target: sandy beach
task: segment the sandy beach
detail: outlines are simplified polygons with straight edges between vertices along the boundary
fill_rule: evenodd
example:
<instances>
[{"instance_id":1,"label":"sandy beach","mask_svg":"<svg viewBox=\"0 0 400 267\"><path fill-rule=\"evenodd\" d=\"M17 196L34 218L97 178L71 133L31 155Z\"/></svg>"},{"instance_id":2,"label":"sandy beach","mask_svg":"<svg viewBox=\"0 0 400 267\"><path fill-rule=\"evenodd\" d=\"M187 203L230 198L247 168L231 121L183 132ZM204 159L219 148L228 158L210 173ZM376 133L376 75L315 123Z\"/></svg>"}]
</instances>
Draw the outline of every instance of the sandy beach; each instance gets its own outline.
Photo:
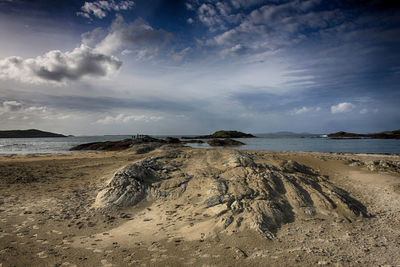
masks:
<instances>
[{"instance_id":1,"label":"sandy beach","mask_svg":"<svg viewBox=\"0 0 400 267\"><path fill-rule=\"evenodd\" d=\"M167 146L144 154L126 151L118 152L90 152L46 155L0 156L0 266L181 266L185 265L206 266L304 266L321 265L344 266L398 266L400 262L400 155L345 154L302 152L246 151L203 149ZM124 185L116 189L116 179L128 171L117 171L128 165L138 173L151 169L150 180L137 180L141 190ZM139 196L133 199L126 195L135 191Z\"/></svg>"}]
</instances>

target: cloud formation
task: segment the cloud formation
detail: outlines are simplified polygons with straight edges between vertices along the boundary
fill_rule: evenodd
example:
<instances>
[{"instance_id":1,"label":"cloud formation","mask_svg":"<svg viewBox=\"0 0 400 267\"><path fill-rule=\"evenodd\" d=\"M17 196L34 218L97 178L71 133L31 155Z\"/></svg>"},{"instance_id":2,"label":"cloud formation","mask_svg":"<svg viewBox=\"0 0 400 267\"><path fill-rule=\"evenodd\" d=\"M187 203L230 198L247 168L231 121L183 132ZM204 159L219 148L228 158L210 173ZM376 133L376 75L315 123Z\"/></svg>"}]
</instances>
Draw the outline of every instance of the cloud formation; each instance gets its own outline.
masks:
<instances>
[{"instance_id":1,"label":"cloud formation","mask_svg":"<svg viewBox=\"0 0 400 267\"><path fill-rule=\"evenodd\" d=\"M3 109L4 111L9 112L18 111L22 109L22 104L16 101L5 101L2 103Z\"/></svg>"},{"instance_id":2,"label":"cloud formation","mask_svg":"<svg viewBox=\"0 0 400 267\"><path fill-rule=\"evenodd\" d=\"M291 112L294 115L299 115L310 112L317 112L321 110L321 108L319 107L311 107L303 106L303 107L295 109Z\"/></svg>"},{"instance_id":3,"label":"cloud formation","mask_svg":"<svg viewBox=\"0 0 400 267\"><path fill-rule=\"evenodd\" d=\"M348 102L344 102L333 106L331 106L331 112L332 114L345 113L352 112L350 111L354 110L355 106L354 104Z\"/></svg>"},{"instance_id":4,"label":"cloud formation","mask_svg":"<svg viewBox=\"0 0 400 267\"><path fill-rule=\"evenodd\" d=\"M101 124L111 124L128 123L134 121L141 121L145 122L158 121L164 118L160 116L156 116L136 115L128 115L121 113L115 116L106 116L105 118L97 120L96 123Z\"/></svg>"},{"instance_id":5,"label":"cloud formation","mask_svg":"<svg viewBox=\"0 0 400 267\"><path fill-rule=\"evenodd\" d=\"M0 79L11 79L18 80L29 83L52 82L58 83L65 81L77 80L86 76L93 76L102 77L107 76L121 68L122 62L113 56L103 54L95 51L84 44L70 52L62 52L58 50L52 50L41 56L25 59L16 56L10 57L0 60Z\"/></svg>"},{"instance_id":6,"label":"cloud formation","mask_svg":"<svg viewBox=\"0 0 400 267\"><path fill-rule=\"evenodd\" d=\"M111 54L122 50L128 50L139 58L150 57L157 55L160 50L171 41L174 39L174 35L161 29L157 30L150 26L148 22L140 18L130 23L125 22L122 16L117 16L108 30L108 32L102 37L100 29L95 29L94 31L84 34L83 39L84 43L96 43L95 51L106 54Z\"/></svg>"},{"instance_id":7,"label":"cloud formation","mask_svg":"<svg viewBox=\"0 0 400 267\"><path fill-rule=\"evenodd\" d=\"M113 0L96 0L98 1L90 2L85 2L83 6L81 7L81 11L77 12L77 15L80 16L90 19L91 19L91 16L97 17L97 18L101 19L107 16L108 11L117 11L128 10L130 9L134 6L134 2L129 0L117 1L117 2Z\"/></svg>"},{"instance_id":8,"label":"cloud formation","mask_svg":"<svg viewBox=\"0 0 400 267\"><path fill-rule=\"evenodd\" d=\"M49 110L44 106L28 106L18 101L12 100L8 100L6 101L0 102L0 120L5 121L5 120L10 121L15 121L17 122L21 120L26 120L34 118L47 118L55 115L47 111Z\"/></svg>"}]
</instances>

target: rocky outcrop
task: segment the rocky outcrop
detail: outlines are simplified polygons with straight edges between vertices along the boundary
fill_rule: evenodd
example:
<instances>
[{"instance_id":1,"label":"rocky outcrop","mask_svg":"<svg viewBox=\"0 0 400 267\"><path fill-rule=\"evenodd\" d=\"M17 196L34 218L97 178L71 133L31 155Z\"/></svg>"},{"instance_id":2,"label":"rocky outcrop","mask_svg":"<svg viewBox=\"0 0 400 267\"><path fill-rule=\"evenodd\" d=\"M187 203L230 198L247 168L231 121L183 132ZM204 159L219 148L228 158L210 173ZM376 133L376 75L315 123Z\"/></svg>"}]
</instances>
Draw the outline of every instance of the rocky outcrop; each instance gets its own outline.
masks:
<instances>
[{"instance_id":1,"label":"rocky outcrop","mask_svg":"<svg viewBox=\"0 0 400 267\"><path fill-rule=\"evenodd\" d=\"M116 141L97 142L81 144L70 148L70 151L86 150L90 150L95 151L93 150L112 151L119 151L127 149L133 145L132 140L130 139L124 139L126 140Z\"/></svg>"},{"instance_id":2,"label":"rocky outcrop","mask_svg":"<svg viewBox=\"0 0 400 267\"><path fill-rule=\"evenodd\" d=\"M291 160L282 162L278 164L260 164L253 161L252 157L245 153L229 150L194 150L187 152L183 151L171 150L156 158L151 158L129 165L118 171L111 180L97 196L95 206L100 209L109 209L125 207L133 205L144 199L157 201L157 207L162 210L163 204L167 207L174 206L178 207L190 200L191 204L185 207L185 213L180 213L179 223L188 222L187 228L196 229L196 224L189 225L191 216L202 213L201 228L206 224L209 231L215 233L223 232L230 233L250 229L255 230L268 239L273 239L281 225L292 222L299 218L307 219L311 218L338 217L350 221L357 217L369 217L366 207L352 197L344 190L330 183L328 178L319 174L315 170Z\"/></svg>"},{"instance_id":3,"label":"rocky outcrop","mask_svg":"<svg viewBox=\"0 0 400 267\"><path fill-rule=\"evenodd\" d=\"M365 167L369 170L372 171L376 171L394 173L400 173L400 162L397 161L383 160L368 161L358 160L353 159L349 161L349 165L352 166L360 166Z\"/></svg>"},{"instance_id":4,"label":"rocky outcrop","mask_svg":"<svg viewBox=\"0 0 400 267\"><path fill-rule=\"evenodd\" d=\"M158 180L157 174L153 169L155 165L153 159L148 159L137 163L126 166L116 172L114 176L102 190L98 194L94 206L100 209L112 209L131 206L136 204L145 198L151 196L157 196L157 192L151 185L151 183Z\"/></svg>"},{"instance_id":5,"label":"rocky outcrop","mask_svg":"<svg viewBox=\"0 0 400 267\"><path fill-rule=\"evenodd\" d=\"M90 150L95 151L93 150L110 151L119 151L129 149L132 151L137 151L138 154L141 154L149 152L165 144L180 144L182 143L178 138L168 137L164 140L151 137L145 135L140 138L124 139L125 140L88 143L75 146L70 149L71 151L82 150Z\"/></svg>"},{"instance_id":6,"label":"rocky outcrop","mask_svg":"<svg viewBox=\"0 0 400 267\"><path fill-rule=\"evenodd\" d=\"M244 145L244 143L239 141L228 138L224 138L226 139L213 139L208 141L207 143L211 146L224 146L222 147L231 146L239 146Z\"/></svg>"},{"instance_id":7,"label":"rocky outcrop","mask_svg":"<svg viewBox=\"0 0 400 267\"><path fill-rule=\"evenodd\" d=\"M178 139L180 138L170 137L166 137L165 140L166 143L171 144L179 144L182 142Z\"/></svg>"},{"instance_id":8,"label":"rocky outcrop","mask_svg":"<svg viewBox=\"0 0 400 267\"><path fill-rule=\"evenodd\" d=\"M389 131L376 133L368 134L362 134L352 133L341 131L336 133L328 134L327 136L332 139L361 139L365 138L380 139L400 139L400 130L397 130L393 131Z\"/></svg>"},{"instance_id":9,"label":"rocky outcrop","mask_svg":"<svg viewBox=\"0 0 400 267\"><path fill-rule=\"evenodd\" d=\"M256 137L254 135L241 132L237 131L230 131L220 130L222 131L217 131L210 135L206 135L193 137L182 137L182 139L202 139L221 138L252 138Z\"/></svg>"},{"instance_id":10,"label":"rocky outcrop","mask_svg":"<svg viewBox=\"0 0 400 267\"><path fill-rule=\"evenodd\" d=\"M201 140L185 140L187 141L182 141L183 144L192 143L196 143L201 144L205 142Z\"/></svg>"}]
</instances>

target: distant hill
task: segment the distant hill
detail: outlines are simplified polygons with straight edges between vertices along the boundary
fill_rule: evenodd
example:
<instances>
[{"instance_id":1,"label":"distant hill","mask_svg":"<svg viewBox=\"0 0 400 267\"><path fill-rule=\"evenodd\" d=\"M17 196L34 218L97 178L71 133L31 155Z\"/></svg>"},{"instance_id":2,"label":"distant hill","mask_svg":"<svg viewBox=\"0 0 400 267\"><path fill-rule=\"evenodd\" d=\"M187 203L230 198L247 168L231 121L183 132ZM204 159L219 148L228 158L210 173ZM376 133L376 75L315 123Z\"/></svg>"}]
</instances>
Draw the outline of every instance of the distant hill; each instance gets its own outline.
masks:
<instances>
[{"instance_id":1,"label":"distant hill","mask_svg":"<svg viewBox=\"0 0 400 267\"><path fill-rule=\"evenodd\" d=\"M233 131L219 130L221 131L216 131L216 132L210 135L197 136L193 137L182 137L182 139L204 139L223 138L252 138L256 137L254 135L241 132L237 131Z\"/></svg>"},{"instance_id":2,"label":"distant hill","mask_svg":"<svg viewBox=\"0 0 400 267\"><path fill-rule=\"evenodd\" d=\"M400 130L396 130L392 131L388 131L376 133L366 134L362 134L352 133L341 131L336 133L328 134L328 137L332 139L360 139L364 138L379 139L400 139Z\"/></svg>"},{"instance_id":3,"label":"distant hill","mask_svg":"<svg viewBox=\"0 0 400 267\"><path fill-rule=\"evenodd\" d=\"M321 135L319 134L315 134L303 132L304 133L297 133L285 131L279 131L281 132L265 133L261 133L256 135L260 137L273 138L291 137L295 138L304 137L318 137Z\"/></svg>"},{"instance_id":4,"label":"distant hill","mask_svg":"<svg viewBox=\"0 0 400 267\"><path fill-rule=\"evenodd\" d=\"M67 137L64 135L55 133L47 132L35 129L30 129L28 130L12 130L0 131L0 138L32 138L51 137Z\"/></svg>"}]
</instances>

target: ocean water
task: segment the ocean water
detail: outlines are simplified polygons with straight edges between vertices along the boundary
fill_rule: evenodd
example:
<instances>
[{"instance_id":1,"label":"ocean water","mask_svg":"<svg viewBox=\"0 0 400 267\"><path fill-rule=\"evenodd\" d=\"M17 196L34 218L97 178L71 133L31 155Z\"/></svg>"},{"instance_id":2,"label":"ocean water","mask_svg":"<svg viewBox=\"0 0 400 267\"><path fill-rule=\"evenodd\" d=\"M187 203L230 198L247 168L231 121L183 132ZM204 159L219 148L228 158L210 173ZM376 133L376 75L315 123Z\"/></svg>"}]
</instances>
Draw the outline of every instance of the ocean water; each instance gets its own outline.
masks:
<instances>
[{"instance_id":1,"label":"ocean water","mask_svg":"<svg viewBox=\"0 0 400 267\"><path fill-rule=\"evenodd\" d=\"M265 150L295 151L316 152L371 153L400 154L400 140L361 139L336 140L314 136L300 137L302 136L273 136L268 135L255 138L235 139L247 144L240 147L235 147L232 149ZM22 138L0 139L0 154L4 155L15 154L59 153L70 153L69 149L73 146L84 143L104 141L116 141L132 137L125 135L117 136L113 135L111 136L86 136L59 138ZM211 148L207 143L202 144L187 144L196 148ZM157 138L163 138L166 136L153 136Z\"/></svg>"}]
</instances>

